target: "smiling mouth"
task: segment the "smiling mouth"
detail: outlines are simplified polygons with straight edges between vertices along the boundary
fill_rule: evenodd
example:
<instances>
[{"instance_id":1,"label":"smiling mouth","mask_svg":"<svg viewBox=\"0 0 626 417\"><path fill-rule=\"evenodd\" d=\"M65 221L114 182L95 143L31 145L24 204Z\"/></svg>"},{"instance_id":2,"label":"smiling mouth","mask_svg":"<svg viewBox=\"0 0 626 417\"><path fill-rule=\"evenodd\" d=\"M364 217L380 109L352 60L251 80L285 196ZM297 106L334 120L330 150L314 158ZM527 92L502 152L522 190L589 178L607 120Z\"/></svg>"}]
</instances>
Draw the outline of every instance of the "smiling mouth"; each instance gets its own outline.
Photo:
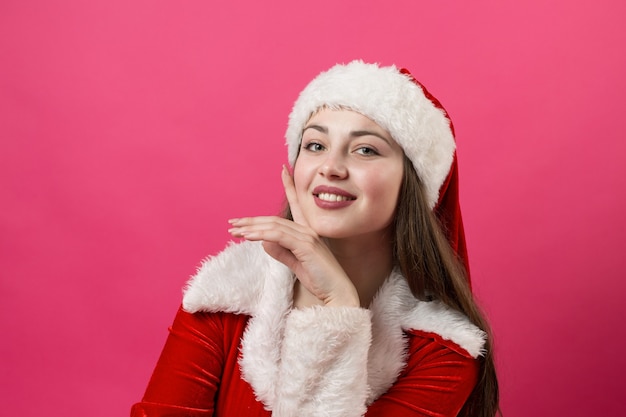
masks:
<instances>
[{"instance_id":1,"label":"smiling mouth","mask_svg":"<svg viewBox=\"0 0 626 417\"><path fill-rule=\"evenodd\" d=\"M346 196L329 193L318 193L320 194L316 194L317 198L324 201L333 202L340 202L353 200L356 198Z\"/></svg>"}]
</instances>

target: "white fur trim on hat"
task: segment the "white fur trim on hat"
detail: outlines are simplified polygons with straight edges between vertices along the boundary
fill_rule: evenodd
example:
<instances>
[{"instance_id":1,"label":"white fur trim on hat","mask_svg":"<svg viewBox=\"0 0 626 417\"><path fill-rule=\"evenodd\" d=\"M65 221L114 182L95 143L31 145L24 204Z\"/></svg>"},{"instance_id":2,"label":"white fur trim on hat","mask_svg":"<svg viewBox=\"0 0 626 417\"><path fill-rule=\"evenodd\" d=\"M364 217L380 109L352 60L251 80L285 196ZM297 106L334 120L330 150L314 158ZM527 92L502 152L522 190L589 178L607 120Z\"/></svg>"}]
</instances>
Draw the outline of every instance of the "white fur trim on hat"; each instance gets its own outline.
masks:
<instances>
[{"instance_id":1,"label":"white fur trim on hat","mask_svg":"<svg viewBox=\"0 0 626 417\"><path fill-rule=\"evenodd\" d=\"M425 95L421 87L411 79L409 75L401 73L395 66L382 67L357 60L345 65L339 64L322 73L312 80L300 94L290 114L286 136L288 148L289 162L293 165L298 154L303 128L313 113L322 107L350 109L366 116L388 131L412 162L417 173L424 184L426 196L430 208L434 208L439 198L439 190L444 182L452 164L455 148L455 142L448 117L442 109L438 108Z\"/></svg>"}]
</instances>

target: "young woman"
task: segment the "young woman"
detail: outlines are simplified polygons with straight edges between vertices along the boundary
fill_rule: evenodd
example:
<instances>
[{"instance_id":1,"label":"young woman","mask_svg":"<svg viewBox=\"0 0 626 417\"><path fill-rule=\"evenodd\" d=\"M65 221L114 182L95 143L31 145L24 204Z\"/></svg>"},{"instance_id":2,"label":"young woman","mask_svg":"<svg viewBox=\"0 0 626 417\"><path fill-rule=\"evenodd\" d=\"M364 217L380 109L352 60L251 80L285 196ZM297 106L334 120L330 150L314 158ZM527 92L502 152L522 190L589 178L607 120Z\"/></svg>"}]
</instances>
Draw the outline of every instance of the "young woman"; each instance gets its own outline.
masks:
<instances>
[{"instance_id":1,"label":"young woman","mask_svg":"<svg viewBox=\"0 0 626 417\"><path fill-rule=\"evenodd\" d=\"M244 240L205 262L186 287L182 305L142 401L132 407L132 416L476 416L493 417L498 410L498 390L487 326L471 295L464 236L458 201L457 176L453 128L443 108L407 71L356 61L346 65L338 65L314 79L299 96L290 115L286 137L293 173L283 166L282 178L289 206L284 217L249 217L230 220L230 234Z\"/></svg>"}]
</instances>

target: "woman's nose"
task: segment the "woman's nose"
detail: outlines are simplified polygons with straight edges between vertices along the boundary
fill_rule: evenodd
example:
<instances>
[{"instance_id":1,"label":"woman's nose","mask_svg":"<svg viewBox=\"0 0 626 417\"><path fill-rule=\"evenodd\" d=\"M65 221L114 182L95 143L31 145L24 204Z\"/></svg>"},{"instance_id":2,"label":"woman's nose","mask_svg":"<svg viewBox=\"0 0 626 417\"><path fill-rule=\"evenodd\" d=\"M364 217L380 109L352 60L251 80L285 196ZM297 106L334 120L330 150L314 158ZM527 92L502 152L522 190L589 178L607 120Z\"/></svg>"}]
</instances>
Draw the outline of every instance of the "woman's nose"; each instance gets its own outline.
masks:
<instances>
[{"instance_id":1,"label":"woman's nose","mask_svg":"<svg viewBox=\"0 0 626 417\"><path fill-rule=\"evenodd\" d=\"M319 169L319 173L327 177L336 178L345 178L348 172L346 164L344 159L342 156L335 154L329 154L322 164Z\"/></svg>"}]
</instances>

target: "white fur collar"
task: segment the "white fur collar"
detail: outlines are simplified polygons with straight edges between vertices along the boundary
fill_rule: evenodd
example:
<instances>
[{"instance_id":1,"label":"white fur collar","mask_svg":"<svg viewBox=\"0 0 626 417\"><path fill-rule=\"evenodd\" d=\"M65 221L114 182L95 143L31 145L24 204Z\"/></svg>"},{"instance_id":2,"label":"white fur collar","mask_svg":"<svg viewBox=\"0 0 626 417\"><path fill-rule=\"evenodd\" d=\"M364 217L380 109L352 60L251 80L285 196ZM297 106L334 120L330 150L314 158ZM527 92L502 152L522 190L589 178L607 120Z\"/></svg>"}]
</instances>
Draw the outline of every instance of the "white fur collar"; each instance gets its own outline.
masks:
<instances>
[{"instance_id":1,"label":"white fur collar","mask_svg":"<svg viewBox=\"0 0 626 417\"><path fill-rule=\"evenodd\" d=\"M188 283L184 291L183 306L187 312L207 311L211 312L220 311L246 314L252 316L242 339L242 357L240 363L244 378L251 384L258 399L270 410L280 407L277 390L279 364L282 360L281 351L286 323L292 311L294 276L288 268L267 255L259 242L245 242L229 245L222 253L206 260ZM422 302L413 297L403 276L395 270L381 288L370 306L367 318L368 324L371 316L371 345L367 351L367 385L363 399L368 405L387 390L394 382L406 363L406 344L404 330L416 330L434 333L466 350L473 358L481 355L486 335L464 316L439 302Z\"/></svg>"}]
</instances>

